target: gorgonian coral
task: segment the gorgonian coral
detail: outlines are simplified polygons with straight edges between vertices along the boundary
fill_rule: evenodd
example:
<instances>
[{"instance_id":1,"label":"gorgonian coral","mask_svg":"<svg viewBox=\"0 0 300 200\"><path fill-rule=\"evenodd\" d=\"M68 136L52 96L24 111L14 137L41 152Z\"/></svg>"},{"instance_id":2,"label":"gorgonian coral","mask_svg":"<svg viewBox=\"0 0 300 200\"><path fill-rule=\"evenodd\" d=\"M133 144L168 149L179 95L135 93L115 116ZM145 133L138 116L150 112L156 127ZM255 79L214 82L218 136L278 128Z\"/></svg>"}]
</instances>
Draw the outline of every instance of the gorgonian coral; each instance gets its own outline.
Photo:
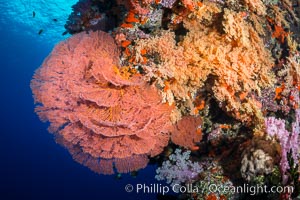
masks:
<instances>
[{"instance_id":1,"label":"gorgonian coral","mask_svg":"<svg viewBox=\"0 0 300 200\"><path fill-rule=\"evenodd\" d=\"M202 134L201 130L202 124L202 120L200 117L186 116L179 121L174 125L174 129L172 132L171 139L174 143L183 147L189 148L194 150L197 149L196 143L200 142L202 138Z\"/></svg>"},{"instance_id":2,"label":"gorgonian coral","mask_svg":"<svg viewBox=\"0 0 300 200\"><path fill-rule=\"evenodd\" d=\"M119 53L112 37L106 33L99 31L88 33L83 32L75 35L69 39L58 44L42 65L36 72L32 81L31 86L36 103L42 104L36 107L36 111L41 119L50 122L49 130L61 137L60 141L72 150L77 149L74 154L76 158L80 154L91 160L99 159L113 159L107 161L110 165L108 172L112 172L113 163L118 166L124 166L117 170L122 171L134 170L145 166L147 155L154 156L160 153L167 144L169 139L170 122L169 118L171 110L170 106L166 104L161 104L161 98L156 88L143 82L138 75L124 77L119 69ZM132 156L143 161L139 166L132 162ZM127 166L125 163L128 158Z\"/></svg>"}]
</instances>

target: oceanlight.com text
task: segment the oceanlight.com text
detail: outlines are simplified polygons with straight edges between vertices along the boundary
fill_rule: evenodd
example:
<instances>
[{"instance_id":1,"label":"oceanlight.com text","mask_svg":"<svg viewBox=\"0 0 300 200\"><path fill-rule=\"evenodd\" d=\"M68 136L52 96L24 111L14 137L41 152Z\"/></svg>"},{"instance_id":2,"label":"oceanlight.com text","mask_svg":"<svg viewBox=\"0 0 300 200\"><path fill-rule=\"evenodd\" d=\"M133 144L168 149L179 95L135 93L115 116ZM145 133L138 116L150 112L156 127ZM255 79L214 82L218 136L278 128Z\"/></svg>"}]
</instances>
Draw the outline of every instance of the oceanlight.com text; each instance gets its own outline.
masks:
<instances>
[{"instance_id":1,"label":"oceanlight.com text","mask_svg":"<svg viewBox=\"0 0 300 200\"><path fill-rule=\"evenodd\" d=\"M265 193L293 193L294 188L290 186L274 186L268 187L265 185L254 185L244 184L240 186L231 186L211 184L205 188L201 188L193 185L194 184L189 184L185 185L175 184L171 186L159 184L148 184L142 183L144 184L135 184L137 185L128 184L124 187L126 192L134 192L138 194L160 194L164 195L171 192L178 193L204 193L204 192L208 193L229 194L229 193L234 194L246 194L255 195Z\"/></svg>"}]
</instances>

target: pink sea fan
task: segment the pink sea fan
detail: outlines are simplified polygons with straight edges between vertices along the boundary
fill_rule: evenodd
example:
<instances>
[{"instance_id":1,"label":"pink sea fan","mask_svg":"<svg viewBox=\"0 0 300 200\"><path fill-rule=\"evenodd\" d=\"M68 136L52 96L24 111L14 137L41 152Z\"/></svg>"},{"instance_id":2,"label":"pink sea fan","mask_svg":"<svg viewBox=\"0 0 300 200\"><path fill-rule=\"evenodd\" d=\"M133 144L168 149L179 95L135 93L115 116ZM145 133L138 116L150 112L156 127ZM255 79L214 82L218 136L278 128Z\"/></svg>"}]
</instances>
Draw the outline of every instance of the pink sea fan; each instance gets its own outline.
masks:
<instances>
[{"instance_id":1,"label":"pink sea fan","mask_svg":"<svg viewBox=\"0 0 300 200\"><path fill-rule=\"evenodd\" d=\"M144 167L148 156L154 156L160 153L167 144L169 139L170 119L171 107L165 104L161 104L161 98L156 88L145 83L137 76L127 79L122 76L119 70L119 52L112 37L107 33L99 31L87 33L83 32L75 35L69 39L58 44L36 72L31 83L31 87L34 95L35 102L40 104L35 109L41 120L50 122L49 131L62 138L59 141L70 150L74 158L79 162L89 166L93 166L93 170L102 173L112 173L112 166L116 164L121 172L129 171ZM107 168L103 168L103 163L110 163ZM139 162L132 162L132 157L136 158ZM73 154L74 148L78 149Z\"/></svg>"}]
</instances>

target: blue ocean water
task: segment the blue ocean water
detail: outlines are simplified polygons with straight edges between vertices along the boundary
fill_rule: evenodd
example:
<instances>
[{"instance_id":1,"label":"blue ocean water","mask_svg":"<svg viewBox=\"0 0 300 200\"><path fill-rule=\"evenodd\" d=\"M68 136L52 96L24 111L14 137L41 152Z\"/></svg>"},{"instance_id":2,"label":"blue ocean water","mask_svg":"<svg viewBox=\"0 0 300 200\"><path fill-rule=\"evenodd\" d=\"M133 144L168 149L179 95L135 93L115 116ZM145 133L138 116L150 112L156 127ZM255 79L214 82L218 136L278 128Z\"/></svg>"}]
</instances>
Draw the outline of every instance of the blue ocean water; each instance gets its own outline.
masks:
<instances>
[{"instance_id":1,"label":"blue ocean water","mask_svg":"<svg viewBox=\"0 0 300 200\"><path fill-rule=\"evenodd\" d=\"M150 166L138 172L138 176L134 178L129 175L123 175L121 180L116 180L114 176L99 175L74 161L66 149L55 143L53 136L47 132L47 124L40 121L34 111L34 105L30 85L30 81L34 72L41 64L44 59L51 51L54 45L68 36L60 35L64 30L63 25L71 10L70 6L77 1L71 0L49 0L45 1L37 0L33 1L27 0L0 0L0 11L2 15L0 19L0 49L1 73L0 84L1 90L0 107L0 120L1 124L0 133L0 199L6 200L21 199L39 200L56 199L100 199L156 199L156 194L137 194L136 192L128 193L123 189L128 184L145 183L149 185L156 183L154 178L155 172L154 166ZM39 36L38 31L43 28L43 33ZM31 16L33 12L37 13L35 17ZM57 23L51 19L58 19Z\"/></svg>"}]
</instances>

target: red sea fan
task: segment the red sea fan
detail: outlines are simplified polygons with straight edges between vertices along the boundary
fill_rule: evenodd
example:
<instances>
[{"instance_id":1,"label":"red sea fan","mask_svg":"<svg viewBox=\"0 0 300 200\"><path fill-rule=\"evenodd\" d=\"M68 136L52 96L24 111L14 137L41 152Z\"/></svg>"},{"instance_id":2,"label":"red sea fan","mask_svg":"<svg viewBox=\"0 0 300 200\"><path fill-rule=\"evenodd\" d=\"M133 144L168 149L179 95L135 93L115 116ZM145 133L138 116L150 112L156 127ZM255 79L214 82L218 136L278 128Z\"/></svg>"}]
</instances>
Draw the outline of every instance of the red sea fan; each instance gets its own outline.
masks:
<instances>
[{"instance_id":1,"label":"red sea fan","mask_svg":"<svg viewBox=\"0 0 300 200\"><path fill-rule=\"evenodd\" d=\"M202 119L199 117L189 116L185 116L173 126L173 129L171 137L172 142L178 145L194 150L198 149L195 145L202 140L202 133L201 129L202 123Z\"/></svg>"},{"instance_id":2,"label":"red sea fan","mask_svg":"<svg viewBox=\"0 0 300 200\"><path fill-rule=\"evenodd\" d=\"M161 104L161 98L156 88L145 83L137 76L127 79L121 76L119 72L119 53L112 37L107 33L99 31L88 33L83 32L73 36L69 39L58 44L36 72L31 83L31 87L34 95L35 102L41 104L36 107L36 111L42 120L50 122L49 131L56 134L59 142L69 149L74 159L100 173L112 173L114 164L119 172L125 172L145 167L147 160L147 156L154 156L160 153L168 143L169 137L171 107L165 104ZM103 163L108 163L106 169Z\"/></svg>"},{"instance_id":3,"label":"red sea fan","mask_svg":"<svg viewBox=\"0 0 300 200\"><path fill-rule=\"evenodd\" d=\"M99 174L113 174L115 173L114 168L120 173L125 173L138 170L147 166L149 160L147 155L134 155L130 157L124 158L108 159L98 158L94 157L87 153L84 153L79 145L75 145L65 140L60 136L59 135L56 139L58 142L67 148L73 157L75 161L87 167L93 171Z\"/></svg>"}]
</instances>

